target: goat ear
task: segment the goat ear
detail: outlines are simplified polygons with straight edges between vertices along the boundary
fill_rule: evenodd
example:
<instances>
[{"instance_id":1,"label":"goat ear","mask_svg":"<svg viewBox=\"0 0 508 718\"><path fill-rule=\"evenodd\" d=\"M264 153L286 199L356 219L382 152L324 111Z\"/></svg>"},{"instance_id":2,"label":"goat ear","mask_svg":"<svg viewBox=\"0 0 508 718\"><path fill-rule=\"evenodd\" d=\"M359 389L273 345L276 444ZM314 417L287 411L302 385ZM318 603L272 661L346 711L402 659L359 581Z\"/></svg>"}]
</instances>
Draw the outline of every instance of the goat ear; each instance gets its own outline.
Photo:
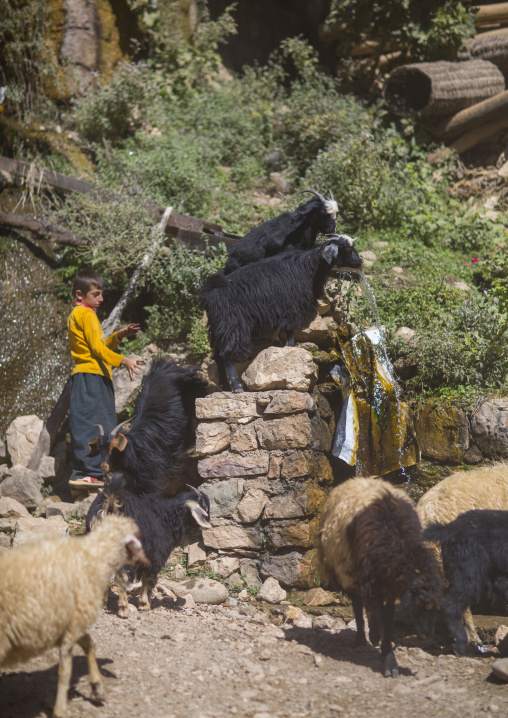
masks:
<instances>
[{"instance_id":1,"label":"goat ear","mask_svg":"<svg viewBox=\"0 0 508 718\"><path fill-rule=\"evenodd\" d=\"M331 243L325 245L322 252L322 258L326 261L328 265L332 265L333 262L337 256L339 251L339 248L336 243Z\"/></svg>"},{"instance_id":2,"label":"goat ear","mask_svg":"<svg viewBox=\"0 0 508 718\"><path fill-rule=\"evenodd\" d=\"M150 562L143 551L142 545L139 539L135 536L131 534L125 537L125 545L129 553L129 557L133 562L138 563L142 563L149 566Z\"/></svg>"},{"instance_id":3,"label":"goat ear","mask_svg":"<svg viewBox=\"0 0 508 718\"><path fill-rule=\"evenodd\" d=\"M96 438L89 442L88 443L89 449L88 453L84 456L90 457L97 456L100 452L98 446L98 438Z\"/></svg>"},{"instance_id":4,"label":"goat ear","mask_svg":"<svg viewBox=\"0 0 508 718\"><path fill-rule=\"evenodd\" d=\"M185 505L188 508L197 524L203 528L212 528L207 515L203 508L195 501L187 501Z\"/></svg>"},{"instance_id":5,"label":"goat ear","mask_svg":"<svg viewBox=\"0 0 508 718\"><path fill-rule=\"evenodd\" d=\"M126 448L128 441L124 434L118 433L113 439L110 445L110 451L114 448L121 452Z\"/></svg>"}]
</instances>

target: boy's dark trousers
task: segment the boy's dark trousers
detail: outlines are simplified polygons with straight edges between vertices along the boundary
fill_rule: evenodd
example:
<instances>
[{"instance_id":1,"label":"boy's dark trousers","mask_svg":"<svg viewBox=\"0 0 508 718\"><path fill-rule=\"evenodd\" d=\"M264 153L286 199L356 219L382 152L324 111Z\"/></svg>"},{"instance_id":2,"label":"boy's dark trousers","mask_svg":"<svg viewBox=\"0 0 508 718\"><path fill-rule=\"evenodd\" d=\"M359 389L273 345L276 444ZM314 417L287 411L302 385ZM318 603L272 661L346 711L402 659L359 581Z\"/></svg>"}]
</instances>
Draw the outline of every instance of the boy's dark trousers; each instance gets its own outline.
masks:
<instances>
[{"instance_id":1,"label":"boy's dark trousers","mask_svg":"<svg viewBox=\"0 0 508 718\"><path fill-rule=\"evenodd\" d=\"M102 472L100 467L101 459L100 455L89 457L85 456L89 450L88 442L97 436L99 431L93 424L101 424L105 432L111 431L117 424L113 384L110 379L98 374L79 372L71 376L71 391L69 421L73 459L73 470L70 478L74 480L89 476L102 479Z\"/></svg>"}]
</instances>

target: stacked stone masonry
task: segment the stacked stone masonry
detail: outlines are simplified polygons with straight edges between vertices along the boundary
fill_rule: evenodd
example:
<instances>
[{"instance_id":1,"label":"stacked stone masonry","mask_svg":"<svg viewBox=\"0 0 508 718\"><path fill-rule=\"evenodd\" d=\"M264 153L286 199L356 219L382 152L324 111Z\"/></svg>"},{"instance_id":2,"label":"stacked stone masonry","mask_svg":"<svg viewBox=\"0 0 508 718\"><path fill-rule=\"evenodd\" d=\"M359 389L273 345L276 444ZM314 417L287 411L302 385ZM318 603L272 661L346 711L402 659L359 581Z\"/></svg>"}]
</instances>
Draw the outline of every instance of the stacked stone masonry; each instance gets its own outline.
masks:
<instances>
[{"instance_id":1,"label":"stacked stone masonry","mask_svg":"<svg viewBox=\"0 0 508 718\"><path fill-rule=\"evenodd\" d=\"M309 588L317 584L315 541L320 511L333 480L332 470L327 457L333 435L333 413L318 388L312 394L302 391L274 389L240 394L217 392L197 401L196 411L199 422L196 435L196 449L199 455L198 472L203 482L200 488L208 494L211 502L212 528L202 532L208 564L219 571L237 570L249 585L258 585L269 576L290 587ZM319 406L328 420L321 418Z\"/></svg>"}]
</instances>

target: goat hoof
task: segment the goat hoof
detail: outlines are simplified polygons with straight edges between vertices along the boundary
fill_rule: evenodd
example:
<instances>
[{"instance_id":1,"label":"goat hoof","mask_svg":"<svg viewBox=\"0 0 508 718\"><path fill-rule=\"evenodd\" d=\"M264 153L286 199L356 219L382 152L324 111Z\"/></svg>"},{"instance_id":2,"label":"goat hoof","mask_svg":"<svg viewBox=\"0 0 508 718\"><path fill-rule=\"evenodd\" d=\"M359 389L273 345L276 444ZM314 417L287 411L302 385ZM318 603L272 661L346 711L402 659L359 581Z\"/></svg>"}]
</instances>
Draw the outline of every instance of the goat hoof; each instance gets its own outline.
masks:
<instances>
[{"instance_id":1,"label":"goat hoof","mask_svg":"<svg viewBox=\"0 0 508 718\"><path fill-rule=\"evenodd\" d=\"M105 696L102 684L98 683L91 684L91 699L93 703L101 704L105 701Z\"/></svg>"},{"instance_id":2,"label":"goat hoof","mask_svg":"<svg viewBox=\"0 0 508 718\"><path fill-rule=\"evenodd\" d=\"M122 608L118 609L118 617L125 619L129 618L129 610L126 606L126 608Z\"/></svg>"},{"instance_id":3,"label":"goat hoof","mask_svg":"<svg viewBox=\"0 0 508 718\"><path fill-rule=\"evenodd\" d=\"M145 612L150 611L150 604L146 603L141 604L141 602L138 607L138 610L141 612Z\"/></svg>"},{"instance_id":4,"label":"goat hoof","mask_svg":"<svg viewBox=\"0 0 508 718\"><path fill-rule=\"evenodd\" d=\"M392 652L385 657L384 666L384 677L396 677L399 675L398 666L395 659L395 657Z\"/></svg>"}]
</instances>

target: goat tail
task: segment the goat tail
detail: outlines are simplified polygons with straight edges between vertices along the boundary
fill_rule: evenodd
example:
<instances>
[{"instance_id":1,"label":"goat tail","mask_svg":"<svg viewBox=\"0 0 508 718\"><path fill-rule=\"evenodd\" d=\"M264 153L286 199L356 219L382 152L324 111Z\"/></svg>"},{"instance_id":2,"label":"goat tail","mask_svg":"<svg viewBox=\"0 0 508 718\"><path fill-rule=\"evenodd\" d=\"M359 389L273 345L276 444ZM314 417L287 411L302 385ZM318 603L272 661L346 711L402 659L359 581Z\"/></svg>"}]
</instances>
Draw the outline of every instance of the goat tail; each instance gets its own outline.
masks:
<instances>
[{"instance_id":1,"label":"goat tail","mask_svg":"<svg viewBox=\"0 0 508 718\"><path fill-rule=\"evenodd\" d=\"M101 493L97 496L92 505L87 516L86 526L88 531L92 530L106 515L111 514L117 515L122 514L126 496L127 486L124 477L120 472L114 474Z\"/></svg>"}]
</instances>

